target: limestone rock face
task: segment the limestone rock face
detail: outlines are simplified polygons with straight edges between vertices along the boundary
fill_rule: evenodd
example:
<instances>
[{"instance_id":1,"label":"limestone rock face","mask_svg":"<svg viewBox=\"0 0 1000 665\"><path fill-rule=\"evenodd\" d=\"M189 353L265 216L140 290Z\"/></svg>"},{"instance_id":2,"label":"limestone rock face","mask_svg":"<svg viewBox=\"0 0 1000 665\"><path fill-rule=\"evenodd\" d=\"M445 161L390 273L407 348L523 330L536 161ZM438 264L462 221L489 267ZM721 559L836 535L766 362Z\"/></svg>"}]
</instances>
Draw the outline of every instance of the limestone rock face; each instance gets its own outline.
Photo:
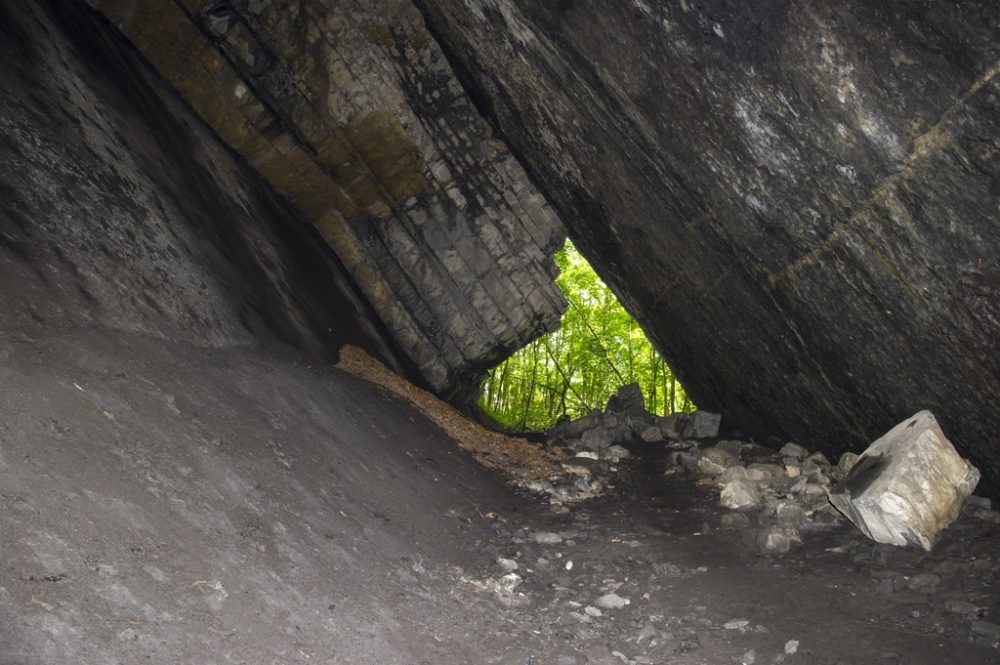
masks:
<instances>
[{"instance_id":1,"label":"limestone rock face","mask_svg":"<svg viewBox=\"0 0 1000 665\"><path fill-rule=\"evenodd\" d=\"M559 219L473 106L409 0L379 0L365 3L315 2L217 2L210 0L89 0L122 31L218 135L300 210L337 254L383 323L431 389L459 403L474 395L481 373L538 335L557 326L566 303L552 281L556 271L550 257L566 236Z\"/></svg>"},{"instance_id":2,"label":"limestone rock face","mask_svg":"<svg viewBox=\"0 0 1000 665\"><path fill-rule=\"evenodd\" d=\"M980 477L978 470L960 457L942 431L935 417L928 411L922 411L895 427L872 444L859 458L848 475L831 491L830 501L867 536L878 542L900 546L909 545L931 549L939 531L949 525L958 515L963 503L975 489Z\"/></svg>"},{"instance_id":3,"label":"limestone rock face","mask_svg":"<svg viewBox=\"0 0 1000 665\"><path fill-rule=\"evenodd\" d=\"M1000 478L1000 409L982 409L984 395L1000 394L1000 241L997 184L1000 179L1000 81L994 28L1000 19L996 2L937 3L918 0L843 3L836 0L732 2L539 2L535 0L418 0L440 40L504 135L559 212L574 241L667 357L698 407L725 414L727 424L763 442L770 435L823 448L830 458L862 446L920 407L933 409L955 441L989 475Z\"/></svg>"}]
</instances>

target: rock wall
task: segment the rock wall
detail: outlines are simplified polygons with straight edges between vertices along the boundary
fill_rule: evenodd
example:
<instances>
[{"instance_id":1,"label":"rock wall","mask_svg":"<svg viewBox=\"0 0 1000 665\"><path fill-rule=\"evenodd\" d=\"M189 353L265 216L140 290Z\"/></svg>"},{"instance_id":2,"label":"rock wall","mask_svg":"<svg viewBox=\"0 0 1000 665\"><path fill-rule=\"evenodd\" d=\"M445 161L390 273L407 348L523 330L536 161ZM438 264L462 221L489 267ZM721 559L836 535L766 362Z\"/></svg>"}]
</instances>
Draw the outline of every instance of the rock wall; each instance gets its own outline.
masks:
<instances>
[{"instance_id":1,"label":"rock wall","mask_svg":"<svg viewBox=\"0 0 1000 665\"><path fill-rule=\"evenodd\" d=\"M317 240L315 231L249 167L237 160L135 53L129 44L88 8L77 3L12 0L0 3L0 200L0 332L22 343L53 331L92 327L136 333L201 347L253 347L279 339L328 362L344 342L362 346L404 371L404 364L337 258Z\"/></svg>"},{"instance_id":2,"label":"rock wall","mask_svg":"<svg viewBox=\"0 0 1000 665\"><path fill-rule=\"evenodd\" d=\"M410 1L345 2L164 0L91 0L130 40L222 138L310 220L342 260L387 328L435 392L459 401L474 392L480 373L541 333L557 326L565 305L553 282L555 268L550 256L566 236L562 225L501 141L496 139L467 97Z\"/></svg>"},{"instance_id":3,"label":"rock wall","mask_svg":"<svg viewBox=\"0 0 1000 665\"><path fill-rule=\"evenodd\" d=\"M668 358L699 407L721 411L746 434L795 439L834 452L862 447L904 417L923 408L937 413L947 434L995 482L1000 476L1000 414L995 397L1000 391L1000 85L997 34L1000 6L991 1L952 3L906 0L882 3L818 0L733 3L722 0L642 1L416 0L465 82L559 212L574 240Z\"/></svg>"}]
</instances>

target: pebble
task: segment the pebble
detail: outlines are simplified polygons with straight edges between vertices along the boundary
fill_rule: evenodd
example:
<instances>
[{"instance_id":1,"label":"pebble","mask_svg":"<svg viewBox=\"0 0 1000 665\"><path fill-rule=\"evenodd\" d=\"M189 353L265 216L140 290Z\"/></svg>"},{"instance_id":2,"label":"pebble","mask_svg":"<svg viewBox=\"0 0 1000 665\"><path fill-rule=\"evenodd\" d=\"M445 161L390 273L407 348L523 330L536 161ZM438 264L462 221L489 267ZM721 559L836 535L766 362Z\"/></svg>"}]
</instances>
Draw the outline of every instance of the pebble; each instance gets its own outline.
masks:
<instances>
[{"instance_id":1,"label":"pebble","mask_svg":"<svg viewBox=\"0 0 1000 665\"><path fill-rule=\"evenodd\" d=\"M787 641L784 646L784 653L788 655L794 655L798 650L800 644L801 643L797 640L792 639Z\"/></svg>"},{"instance_id":2,"label":"pebble","mask_svg":"<svg viewBox=\"0 0 1000 665\"><path fill-rule=\"evenodd\" d=\"M622 597L615 593L609 593L598 598L594 603L597 607L607 609L620 609L631 603L630 600Z\"/></svg>"},{"instance_id":3,"label":"pebble","mask_svg":"<svg viewBox=\"0 0 1000 665\"><path fill-rule=\"evenodd\" d=\"M993 641L1000 641L1000 624L993 623L987 621L977 620L972 623L971 627L973 634L981 635Z\"/></svg>"},{"instance_id":4,"label":"pebble","mask_svg":"<svg viewBox=\"0 0 1000 665\"><path fill-rule=\"evenodd\" d=\"M543 531L541 532L537 532L532 535L532 540L539 544L556 544L561 543L563 539L559 534L552 532L547 532Z\"/></svg>"},{"instance_id":5,"label":"pebble","mask_svg":"<svg viewBox=\"0 0 1000 665\"><path fill-rule=\"evenodd\" d=\"M584 612L587 616L596 618L603 616L603 612L596 607L592 606L587 606L584 610Z\"/></svg>"},{"instance_id":6,"label":"pebble","mask_svg":"<svg viewBox=\"0 0 1000 665\"><path fill-rule=\"evenodd\" d=\"M980 606L971 602L959 600L948 600L945 604L946 610L952 613L973 616L977 616L980 610Z\"/></svg>"},{"instance_id":7,"label":"pebble","mask_svg":"<svg viewBox=\"0 0 1000 665\"><path fill-rule=\"evenodd\" d=\"M779 453L782 457L792 457L801 460L806 458L809 454L807 449L797 444L788 441L780 450Z\"/></svg>"},{"instance_id":8,"label":"pebble","mask_svg":"<svg viewBox=\"0 0 1000 665\"><path fill-rule=\"evenodd\" d=\"M577 458L588 459L597 461L600 458L596 452L588 451L578 451L574 457Z\"/></svg>"},{"instance_id":9,"label":"pebble","mask_svg":"<svg viewBox=\"0 0 1000 665\"><path fill-rule=\"evenodd\" d=\"M750 518L744 513L728 513L721 516L720 523L723 528L736 529L742 529L750 526Z\"/></svg>"},{"instance_id":10,"label":"pebble","mask_svg":"<svg viewBox=\"0 0 1000 665\"><path fill-rule=\"evenodd\" d=\"M517 570L519 566L518 562L512 559L502 557L498 557L497 562L501 569L507 572L512 572Z\"/></svg>"},{"instance_id":11,"label":"pebble","mask_svg":"<svg viewBox=\"0 0 1000 665\"><path fill-rule=\"evenodd\" d=\"M501 577L498 581L499 588L511 594L523 581L521 576L516 573L511 572Z\"/></svg>"},{"instance_id":12,"label":"pebble","mask_svg":"<svg viewBox=\"0 0 1000 665\"><path fill-rule=\"evenodd\" d=\"M741 630L746 628L750 623L750 621L744 618L737 618L729 621L725 623L723 627L728 630Z\"/></svg>"}]
</instances>

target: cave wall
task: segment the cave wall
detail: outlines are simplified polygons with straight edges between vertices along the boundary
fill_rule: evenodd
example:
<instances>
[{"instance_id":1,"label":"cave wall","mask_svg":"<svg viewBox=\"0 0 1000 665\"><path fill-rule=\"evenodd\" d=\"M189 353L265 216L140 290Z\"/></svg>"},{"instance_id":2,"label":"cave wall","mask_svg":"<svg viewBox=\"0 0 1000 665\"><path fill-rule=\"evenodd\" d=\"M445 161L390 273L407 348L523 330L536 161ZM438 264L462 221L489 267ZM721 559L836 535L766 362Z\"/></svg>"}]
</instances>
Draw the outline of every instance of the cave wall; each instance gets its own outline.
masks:
<instances>
[{"instance_id":1,"label":"cave wall","mask_svg":"<svg viewBox=\"0 0 1000 665\"><path fill-rule=\"evenodd\" d=\"M883 3L818 0L735 3L718 0L643 1L417 0L434 32L476 99L560 213L573 239L667 357L697 405L725 413L729 423L751 436L793 439L834 452L859 449L901 419L924 407L937 413L951 438L995 482L1000 475L1000 344L1000 90L997 31L1000 8L993 0L952 3L904 0Z\"/></svg>"},{"instance_id":2,"label":"cave wall","mask_svg":"<svg viewBox=\"0 0 1000 665\"><path fill-rule=\"evenodd\" d=\"M205 348L253 347L282 341L319 360L334 361L341 344L360 345L405 373L406 363L336 257L320 242L311 226L254 171L238 160L112 28L81 3L5 0L0 6L0 217L0 335L19 342L86 327L123 331Z\"/></svg>"},{"instance_id":3,"label":"cave wall","mask_svg":"<svg viewBox=\"0 0 1000 665\"><path fill-rule=\"evenodd\" d=\"M91 0L216 132L314 225L341 259L393 337L435 392L459 401L475 395L481 373L541 333L557 326L566 305L552 281L557 271L550 257L566 237L561 223L513 157L469 101L415 7L407 0L382 0L366 3L323 1Z\"/></svg>"}]
</instances>

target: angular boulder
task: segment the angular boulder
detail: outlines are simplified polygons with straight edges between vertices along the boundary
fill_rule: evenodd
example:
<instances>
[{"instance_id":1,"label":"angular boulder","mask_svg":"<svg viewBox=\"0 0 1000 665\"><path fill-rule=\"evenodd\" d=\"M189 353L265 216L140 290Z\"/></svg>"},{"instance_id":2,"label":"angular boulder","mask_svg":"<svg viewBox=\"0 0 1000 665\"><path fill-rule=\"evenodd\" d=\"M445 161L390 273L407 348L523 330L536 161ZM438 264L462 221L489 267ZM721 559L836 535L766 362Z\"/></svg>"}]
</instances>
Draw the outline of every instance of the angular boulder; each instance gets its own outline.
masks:
<instances>
[{"instance_id":1,"label":"angular boulder","mask_svg":"<svg viewBox=\"0 0 1000 665\"><path fill-rule=\"evenodd\" d=\"M876 441L860 456L848 475L831 491L830 502L867 536L877 542L901 546L918 546L928 551L932 548L938 533L956 518L964 501L974 490L980 475L977 469L960 457L941 429L935 417L928 411L921 411L898 425Z\"/></svg>"},{"instance_id":2,"label":"angular boulder","mask_svg":"<svg viewBox=\"0 0 1000 665\"><path fill-rule=\"evenodd\" d=\"M645 408L644 398L640 386L636 383L632 383L621 386L616 394L610 397L605 412L608 413L614 413L631 414L639 416L647 415Z\"/></svg>"},{"instance_id":3,"label":"angular boulder","mask_svg":"<svg viewBox=\"0 0 1000 665\"><path fill-rule=\"evenodd\" d=\"M687 436L693 439L700 439L713 438L718 436L721 422L721 414L704 411L697 411L692 414Z\"/></svg>"}]
</instances>

